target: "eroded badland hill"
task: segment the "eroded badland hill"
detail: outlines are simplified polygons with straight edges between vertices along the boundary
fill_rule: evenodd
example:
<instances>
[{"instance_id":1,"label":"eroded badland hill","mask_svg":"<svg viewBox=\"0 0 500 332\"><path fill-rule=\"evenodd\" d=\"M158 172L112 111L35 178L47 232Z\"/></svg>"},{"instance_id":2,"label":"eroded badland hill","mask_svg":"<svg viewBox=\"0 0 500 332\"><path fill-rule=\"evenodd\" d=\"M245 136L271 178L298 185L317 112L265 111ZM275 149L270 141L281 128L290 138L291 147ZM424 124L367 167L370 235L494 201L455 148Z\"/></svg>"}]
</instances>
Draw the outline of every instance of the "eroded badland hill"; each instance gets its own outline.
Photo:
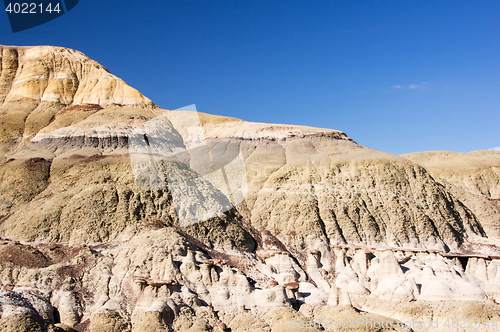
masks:
<instances>
[{"instance_id":1,"label":"eroded badland hill","mask_svg":"<svg viewBox=\"0 0 500 332\"><path fill-rule=\"evenodd\" d=\"M480 151L468 153L428 152L397 156L363 147L341 131L297 126L256 123L188 111L165 111L79 51L53 47L22 47L0 46L1 65L0 97L0 331L259 331L340 330L338 321L388 322L382 330L425 330L431 320L444 324L447 318L477 319L474 324L500 318L500 151ZM368 324L358 326L361 331L381 330ZM307 322L323 321L324 325L307 328ZM397 322L416 322L405 327Z\"/></svg>"}]
</instances>

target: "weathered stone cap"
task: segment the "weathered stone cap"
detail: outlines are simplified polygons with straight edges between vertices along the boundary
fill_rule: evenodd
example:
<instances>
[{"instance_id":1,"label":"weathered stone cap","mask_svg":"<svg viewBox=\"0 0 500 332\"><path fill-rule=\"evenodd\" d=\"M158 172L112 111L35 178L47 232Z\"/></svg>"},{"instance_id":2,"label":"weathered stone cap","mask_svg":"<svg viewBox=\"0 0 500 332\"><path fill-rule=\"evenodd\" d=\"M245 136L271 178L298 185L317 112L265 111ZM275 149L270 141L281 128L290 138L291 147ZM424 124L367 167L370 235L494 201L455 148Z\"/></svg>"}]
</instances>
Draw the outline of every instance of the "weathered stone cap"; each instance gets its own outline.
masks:
<instances>
[{"instance_id":1,"label":"weathered stone cap","mask_svg":"<svg viewBox=\"0 0 500 332\"><path fill-rule=\"evenodd\" d=\"M104 67L81 52L66 48L50 46L36 46L30 47L4 46L0 45L0 58L2 63L0 81L0 105L9 102L14 102L25 99L32 99L38 102L53 102L68 105L96 104L104 107L113 106L131 106L141 108L156 108L157 106L149 99L117 77L112 74Z\"/></svg>"}]
</instances>

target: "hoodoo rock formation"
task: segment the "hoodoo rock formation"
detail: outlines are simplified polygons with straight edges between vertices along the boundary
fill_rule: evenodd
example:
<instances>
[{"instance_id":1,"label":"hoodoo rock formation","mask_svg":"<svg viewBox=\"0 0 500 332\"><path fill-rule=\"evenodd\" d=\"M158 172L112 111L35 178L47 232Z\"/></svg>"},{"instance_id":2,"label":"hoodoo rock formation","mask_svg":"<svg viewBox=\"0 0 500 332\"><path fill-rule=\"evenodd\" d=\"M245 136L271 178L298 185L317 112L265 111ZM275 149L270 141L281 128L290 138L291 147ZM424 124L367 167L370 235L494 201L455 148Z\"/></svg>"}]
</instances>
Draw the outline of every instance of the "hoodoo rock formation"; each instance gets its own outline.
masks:
<instances>
[{"instance_id":1,"label":"hoodoo rock formation","mask_svg":"<svg viewBox=\"0 0 500 332\"><path fill-rule=\"evenodd\" d=\"M163 110L94 61L77 51L54 47L22 47L0 46L0 331L236 331L341 330L343 321L356 320L361 331L398 330L424 330L438 320L444 330L453 330L452 319L474 319L475 328L496 330L493 324L500 316L500 151L479 151L470 153L430 152L398 156L361 146L341 131L298 126L254 123L196 112Z\"/></svg>"}]
</instances>

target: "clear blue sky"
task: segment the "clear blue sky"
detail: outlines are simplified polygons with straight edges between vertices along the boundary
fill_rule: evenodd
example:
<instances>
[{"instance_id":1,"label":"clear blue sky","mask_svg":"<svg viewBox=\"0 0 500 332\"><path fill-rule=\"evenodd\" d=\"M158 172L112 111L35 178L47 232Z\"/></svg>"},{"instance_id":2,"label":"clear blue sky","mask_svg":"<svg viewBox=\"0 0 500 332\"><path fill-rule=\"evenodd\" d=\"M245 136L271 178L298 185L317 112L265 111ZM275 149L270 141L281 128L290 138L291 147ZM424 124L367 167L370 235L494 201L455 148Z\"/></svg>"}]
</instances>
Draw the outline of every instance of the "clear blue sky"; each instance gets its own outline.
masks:
<instances>
[{"instance_id":1,"label":"clear blue sky","mask_svg":"<svg viewBox=\"0 0 500 332\"><path fill-rule=\"evenodd\" d=\"M80 0L79 4L67 14L44 25L16 34L11 32L6 13L0 15L0 43L11 45L56 45L80 50L103 65L165 109L173 109L195 103L199 111L235 117L251 121L307 125L342 130L360 144L396 154L429 150L467 151L500 147L500 1L291 1L238 1L196 1L182 0L154 1Z\"/></svg>"}]
</instances>

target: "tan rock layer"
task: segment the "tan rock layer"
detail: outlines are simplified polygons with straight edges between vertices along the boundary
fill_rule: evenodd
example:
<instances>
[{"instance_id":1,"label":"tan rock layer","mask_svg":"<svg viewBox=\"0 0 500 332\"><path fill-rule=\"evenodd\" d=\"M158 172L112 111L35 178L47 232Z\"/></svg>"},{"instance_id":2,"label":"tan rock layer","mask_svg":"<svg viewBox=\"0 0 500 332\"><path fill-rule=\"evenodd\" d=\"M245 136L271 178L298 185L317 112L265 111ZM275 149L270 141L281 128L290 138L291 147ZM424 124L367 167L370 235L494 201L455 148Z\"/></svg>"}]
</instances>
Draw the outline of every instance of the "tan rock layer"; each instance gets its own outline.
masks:
<instances>
[{"instance_id":1,"label":"tan rock layer","mask_svg":"<svg viewBox=\"0 0 500 332\"><path fill-rule=\"evenodd\" d=\"M139 108L157 108L157 106L139 92L115 76L111 74L103 67L80 52L64 48L46 46L28 47L0 46L0 152L13 151L20 143L23 147L37 134L39 130L48 125L60 109L67 106L81 105L122 106L133 106Z\"/></svg>"}]
</instances>

